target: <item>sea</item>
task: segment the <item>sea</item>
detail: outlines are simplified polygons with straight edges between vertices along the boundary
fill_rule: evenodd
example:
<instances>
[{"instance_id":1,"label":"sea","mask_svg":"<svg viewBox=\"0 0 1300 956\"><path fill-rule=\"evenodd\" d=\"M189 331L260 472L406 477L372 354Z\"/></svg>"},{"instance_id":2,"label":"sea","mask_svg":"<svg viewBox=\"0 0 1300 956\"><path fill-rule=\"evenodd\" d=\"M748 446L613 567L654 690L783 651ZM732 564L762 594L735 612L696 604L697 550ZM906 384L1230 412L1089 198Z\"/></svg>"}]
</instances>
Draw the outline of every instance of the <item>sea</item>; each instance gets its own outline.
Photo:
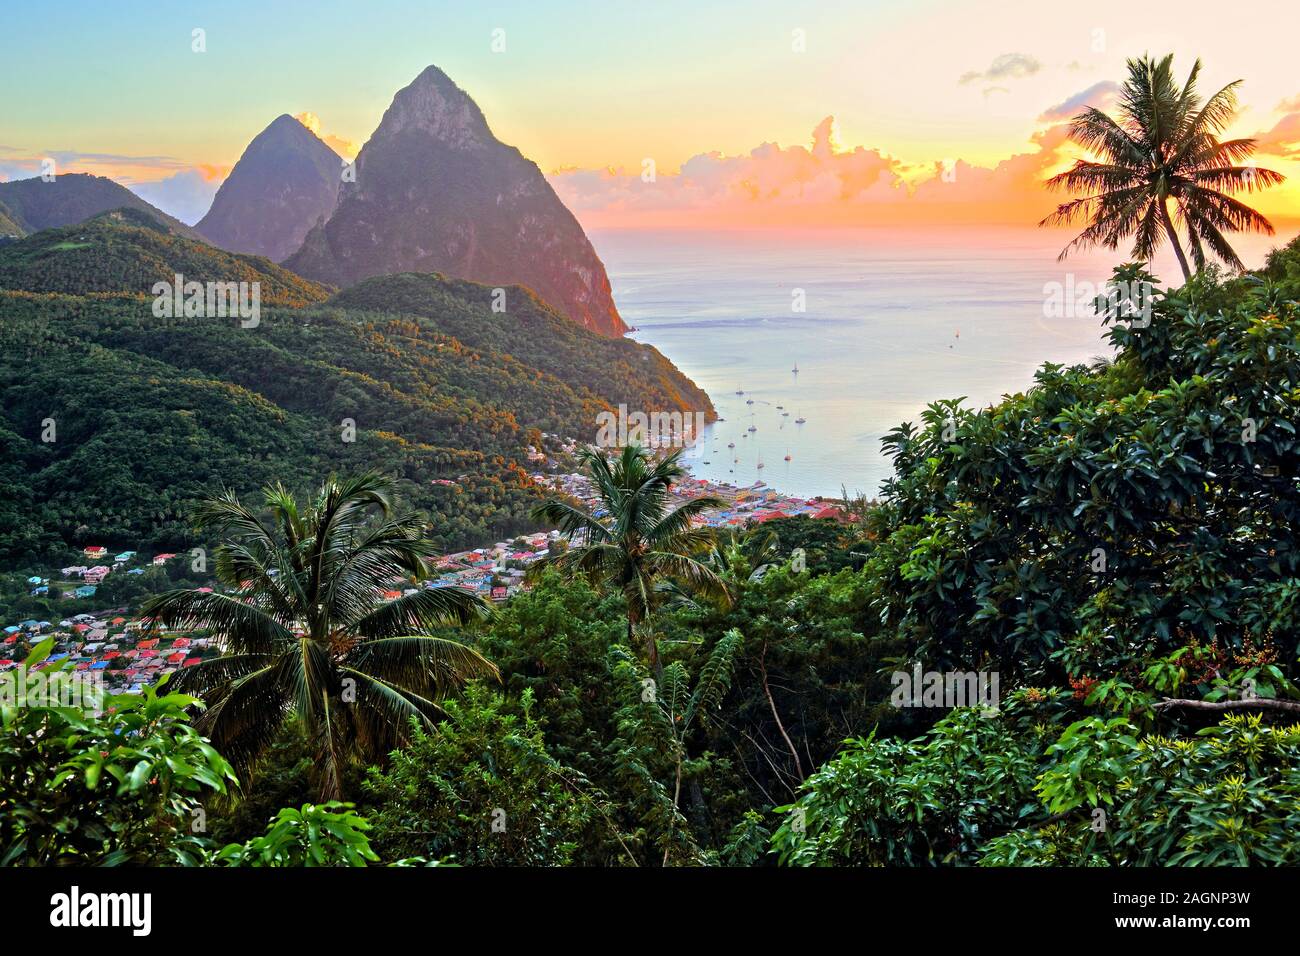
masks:
<instances>
[{"instance_id":1,"label":"sea","mask_svg":"<svg viewBox=\"0 0 1300 956\"><path fill-rule=\"evenodd\" d=\"M902 422L918 423L921 410L938 399L960 398L967 407L981 408L1029 387L1043 363L1081 364L1112 353L1086 289L1103 284L1124 255L1096 249L1057 260L1071 234L1023 227L892 227L815 230L604 230L590 235L612 281L614 298L633 338L653 345L708 392L722 420L708 428L685 454L695 475L743 486L759 481L790 495L876 494L893 469L881 446L882 437ZM1249 268L1262 265L1268 251L1295 236L1280 230L1277 236L1237 236L1234 246ZM1171 250L1155 259L1153 273L1176 285L1180 274Z\"/></svg>"}]
</instances>

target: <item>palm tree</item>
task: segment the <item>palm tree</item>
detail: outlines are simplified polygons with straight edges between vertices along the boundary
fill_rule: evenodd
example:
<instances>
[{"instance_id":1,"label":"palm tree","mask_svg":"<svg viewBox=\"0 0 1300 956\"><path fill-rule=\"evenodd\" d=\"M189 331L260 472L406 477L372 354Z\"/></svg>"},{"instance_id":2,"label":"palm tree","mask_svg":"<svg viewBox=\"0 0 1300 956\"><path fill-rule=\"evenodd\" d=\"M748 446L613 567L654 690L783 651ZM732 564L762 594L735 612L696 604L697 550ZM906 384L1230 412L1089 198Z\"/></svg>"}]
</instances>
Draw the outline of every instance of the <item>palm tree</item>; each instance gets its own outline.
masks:
<instances>
[{"instance_id":1,"label":"palm tree","mask_svg":"<svg viewBox=\"0 0 1300 956\"><path fill-rule=\"evenodd\" d=\"M226 591L174 590L148 600L142 613L168 627L210 629L223 643L227 654L178 671L173 686L202 697L208 705L194 723L235 766L248 769L290 720L298 721L313 746L321 799L341 797L343 769L349 759L379 760L407 737L412 718L430 728L446 694L474 677L498 677L495 666L464 644L428 634L435 627L467 622L487 611L479 597L458 588L424 588L385 603L382 594L400 582L417 582L427 575L427 560L434 552L417 513L394 514L388 480L372 473L350 478L330 477L305 509L281 484L263 489L271 524L228 492L199 506L196 524L226 539L215 551L215 575Z\"/></svg>"},{"instance_id":2,"label":"palm tree","mask_svg":"<svg viewBox=\"0 0 1300 956\"><path fill-rule=\"evenodd\" d=\"M585 449L579 459L594 483L606 515L600 518L557 498L534 508L533 518L556 526L574 542L566 552L533 565L529 573L535 576L547 567L583 574L594 583L614 584L624 595L627 607L627 639L630 646L637 631L644 632L649 660L658 675L662 674L656 638L648 625L659 580L676 579L697 594L725 600L727 592L724 582L699 556L710 549L714 541L713 529L693 526L693 520L708 509L722 505L717 498L698 497L669 512L668 501L671 485L686 475L678 449L656 463L639 446L629 444L612 462L595 449Z\"/></svg>"},{"instance_id":3,"label":"palm tree","mask_svg":"<svg viewBox=\"0 0 1300 956\"><path fill-rule=\"evenodd\" d=\"M1086 218L1089 226L1060 254L1063 260L1074 246L1115 248L1132 235L1134 258L1149 262L1163 235L1172 245L1185 279L1192 277L1168 203L1172 199L1198 272L1206 266L1205 246L1227 266L1240 271L1245 266L1225 238L1224 232L1254 231L1272 234L1274 229L1267 219L1229 194L1259 190L1282 182L1284 177L1274 171L1241 164L1255 151L1254 139L1219 140L1218 136L1236 114L1238 79L1201 103L1195 85L1202 64L1197 60L1181 89L1172 73L1172 54L1157 62L1148 57L1128 61L1128 78L1121 91L1118 120L1095 108L1087 108L1071 120L1070 138L1100 158L1099 162L1078 160L1072 168L1047 180L1048 188L1087 193L1060 206L1039 225L1068 224Z\"/></svg>"}]
</instances>

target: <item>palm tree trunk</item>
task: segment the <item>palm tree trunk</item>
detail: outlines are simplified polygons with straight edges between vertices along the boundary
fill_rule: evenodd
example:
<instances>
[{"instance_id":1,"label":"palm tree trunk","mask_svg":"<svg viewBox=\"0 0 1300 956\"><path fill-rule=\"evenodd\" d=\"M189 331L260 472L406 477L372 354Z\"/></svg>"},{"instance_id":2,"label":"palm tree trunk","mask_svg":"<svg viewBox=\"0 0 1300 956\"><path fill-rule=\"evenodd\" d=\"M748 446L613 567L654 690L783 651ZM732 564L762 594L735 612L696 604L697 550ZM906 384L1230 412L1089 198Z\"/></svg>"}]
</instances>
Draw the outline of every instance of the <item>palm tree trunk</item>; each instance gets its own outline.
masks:
<instances>
[{"instance_id":1,"label":"palm tree trunk","mask_svg":"<svg viewBox=\"0 0 1300 956\"><path fill-rule=\"evenodd\" d=\"M1185 282L1191 280L1191 274L1187 260L1183 251L1175 228L1167 208L1166 202L1161 200L1159 209L1163 225L1173 248L1182 271Z\"/></svg>"},{"instance_id":2,"label":"palm tree trunk","mask_svg":"<svg viewBox=\"0 0 1300 956\"><path fill-rule=\"evenodd\" d=\"M648 627L645 639L648 659L655 676L658 687L662 688L663 680L663 667L657 644L657 637L652 627ZM635 639L634 630L636 625L641 623L643 619L629 606L627 625L627 639L629 648L635 648Z\"/></svg>"}]
</instances>

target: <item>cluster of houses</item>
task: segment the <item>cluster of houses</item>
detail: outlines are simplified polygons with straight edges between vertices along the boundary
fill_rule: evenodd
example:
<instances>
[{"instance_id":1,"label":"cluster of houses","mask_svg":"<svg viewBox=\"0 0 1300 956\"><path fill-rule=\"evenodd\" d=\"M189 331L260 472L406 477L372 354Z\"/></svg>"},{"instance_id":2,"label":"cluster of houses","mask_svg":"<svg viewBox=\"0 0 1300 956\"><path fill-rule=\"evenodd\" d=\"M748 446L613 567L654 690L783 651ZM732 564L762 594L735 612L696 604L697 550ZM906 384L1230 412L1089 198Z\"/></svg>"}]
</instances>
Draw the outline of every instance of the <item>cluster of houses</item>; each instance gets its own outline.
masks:
<instances>
[{"instance_id":1,"label":"cluster of houses","mask_svg":"<svg viewBox=\"0 0 1300 956\"><path fill-rule=\"evenodd\" d=\"M497 602L506 600L523 589L526 567L548 556L554 541L559 538L559 531L535 533L509 542L499 542L492 546L446 555L441 558L436 567L438 574L429 584L433 587L459 587L474 591L482 596Z\"/></svg>"},{"instance_id":2,"label":"cluster of houses","mask_svg":"<svg viewBox=\"0 0 1300 956\"><path fill-rule=\"evenodd\" d=\"M105 689L111 692L138 693L143 686L156 683L162 676L198 663L206 654L217 652L215 640L209 637L162 630L144 620L129 620L120 614L123 608L97 614L85 613L58 622L27 620L4 627L0 643L0 674L17 667L25 660L31 646L53 636L54 642L52 652L38 670L65 660L73 671L101 672Z\"/></svg>"},{"instance_id":3,"label":"cluster of houses","mask_svg":"<svg viewBox=\"0 0 1300 956\"><path fill-rule=\"evenodd\" d=\"M82 585L64 592L66 598L87 598L94 597L99 586L109 574L125 569L127 575L143 575L146 569L139 567L126 568L137 559L137 551L125 551L112 557L112 564L74 565L60 569L60 573L64 579L81 579ZM49 579L34 576L27 579L33 596L44 596L49 594ZM107 561L107 549L102 546L89 546L83 549L83 553L89 561ZM173 553L165 553L154 556L151 563L155 566L161 566L177 556Z\"/></svg>"}]
</instances>

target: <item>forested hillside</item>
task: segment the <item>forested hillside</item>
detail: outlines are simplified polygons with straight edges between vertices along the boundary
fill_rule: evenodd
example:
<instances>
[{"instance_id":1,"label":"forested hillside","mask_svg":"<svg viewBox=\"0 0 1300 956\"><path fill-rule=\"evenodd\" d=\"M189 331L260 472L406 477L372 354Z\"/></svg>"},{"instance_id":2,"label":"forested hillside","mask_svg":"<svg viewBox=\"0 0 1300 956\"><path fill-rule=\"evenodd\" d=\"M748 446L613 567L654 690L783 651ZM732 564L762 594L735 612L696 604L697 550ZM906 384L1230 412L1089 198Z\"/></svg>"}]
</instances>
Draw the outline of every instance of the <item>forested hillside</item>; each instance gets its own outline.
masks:
<instances>
[{"instance_id":1,"label":"forested hillside","mask_svg":"<svg viewBox=\"0 0 1300 956\"><path fill-rule=\"evenodd\" d=\"M187 279L264 282L264 302L318 300L327 293L258 257L232 255L173 236L127 213L112 213L68 230L45 231L0 250L0 326L5 458L6 508L0 512L0 560L13 563L90 542L136 548L179 546L192 538L186 514L194 501L225 486L248 490L272 480L306 484L332 469L377 468L398 477L412 503L431 512L435 540L448 547L481 543L535 525L526 514L536 495L524 473L527 445L540 443L540 431L577 436L594 435L597 414L622 400L651 408L712 411L706 396L651 347L601 338L572 324L519 289L511 289L514 314L493 314L487 288L428 276L369 280L355 295L310 308L264 307L255 329L226 318L156 318L148 295L112 294L184 273ZM67 296L42 290L63 284L94 293ZM51 419L55 438L43 440Z\"/></svg>"},{"instance_id":2,"label":"forested hillside","mask_svg":"<svg viewBox=\"0 0 1300 956\"><path fill-rule=\"evenodd\" d=\"M585 386L615 405L621 402L647 409L687 409L706 412L712 419L713 405L705 392L684 376L659 351L626 338L593 337L538 299L531 291L514 285L504 290L504 312L492 311L493 288L436 274L407 273L366 280L337 294L329 303L353 311L405 313L425 318L429 326L473 348L488 349L507 354L532 367L544 370L571 384Z\"/></svg>"},{"instance_id":3,"label":"forested hillside","mask_svg":"<svg viewBox=\"0 0 1300 956\"><path fill-rule=\"evenodd\" d=\"M124 293L149 296L156 281L174 282L177 273L187 282L259 282L260 303L297 306L325 300L330 290L298 276L262 257L229 253L209 244L185 237L149 213L131 207L106 211L75 225L45 230L0 248L0 289L76 294L99 293Z\"/></svg>"}]
</instances>

